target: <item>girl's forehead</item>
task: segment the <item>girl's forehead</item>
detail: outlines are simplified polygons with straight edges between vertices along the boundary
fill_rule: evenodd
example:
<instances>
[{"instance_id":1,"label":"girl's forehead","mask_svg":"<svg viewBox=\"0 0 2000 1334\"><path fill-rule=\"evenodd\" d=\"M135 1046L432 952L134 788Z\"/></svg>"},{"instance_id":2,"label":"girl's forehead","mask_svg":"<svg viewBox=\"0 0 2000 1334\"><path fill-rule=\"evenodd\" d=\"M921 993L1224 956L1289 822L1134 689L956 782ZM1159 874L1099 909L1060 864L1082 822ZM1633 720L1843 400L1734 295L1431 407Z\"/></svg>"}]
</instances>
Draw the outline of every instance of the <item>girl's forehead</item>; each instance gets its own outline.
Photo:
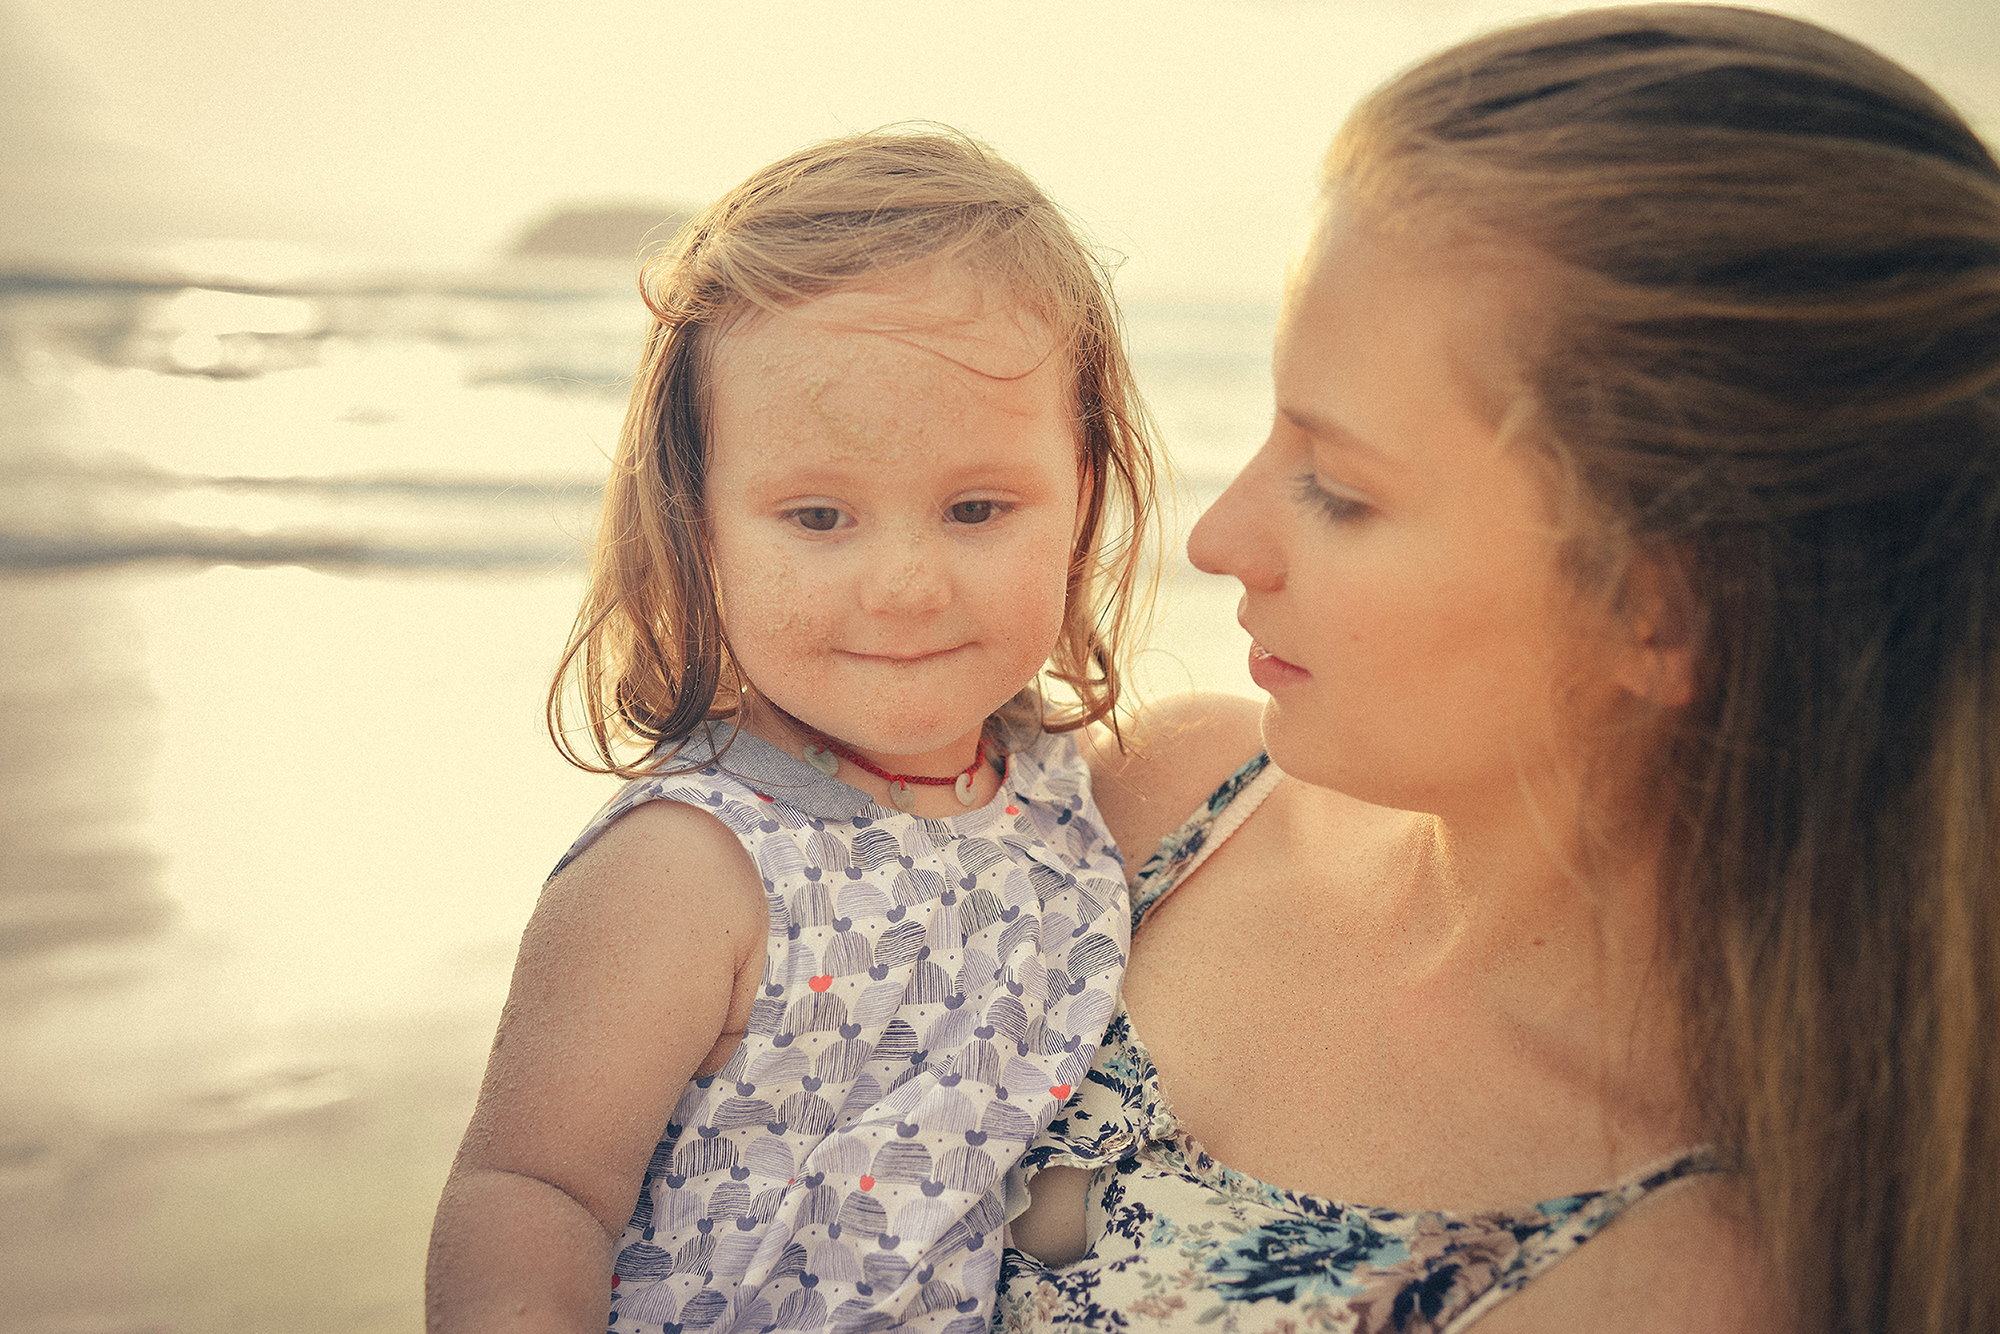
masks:
<instances>
[{"instance_id":1,"label":"girl's forehead","mask_svg":"<svg viewBox=\"0 0 2000 1334\"><path fill-rule=\"evenodd\" d=\"M1067 459L1077 449L1068 378L1043 324L1001 287L950 274L895 275L895 281L856 285L783 311L757 314L716 340L708 391L711 459L727 460L732 477L769 477L810 465L912 467L943 459L971 441L986 454L1048 446Z\"/></svg>"},{"instance_id":2,"label":"girl's forehead","mask_svg":"<svg viewBox=\"0 0 2000 1334\"><path fill-rule=\"evenodd\" d=\"M758 311L725 330L714 345L719 361L738 371L774 370L807 362L866 363L931 359L981 378L1011 380L1026 376L1049 360L1057 342L1047 323L1003 285L961 267L918 264L871 277L779 312Z\"/></svg>"}]
</instances>

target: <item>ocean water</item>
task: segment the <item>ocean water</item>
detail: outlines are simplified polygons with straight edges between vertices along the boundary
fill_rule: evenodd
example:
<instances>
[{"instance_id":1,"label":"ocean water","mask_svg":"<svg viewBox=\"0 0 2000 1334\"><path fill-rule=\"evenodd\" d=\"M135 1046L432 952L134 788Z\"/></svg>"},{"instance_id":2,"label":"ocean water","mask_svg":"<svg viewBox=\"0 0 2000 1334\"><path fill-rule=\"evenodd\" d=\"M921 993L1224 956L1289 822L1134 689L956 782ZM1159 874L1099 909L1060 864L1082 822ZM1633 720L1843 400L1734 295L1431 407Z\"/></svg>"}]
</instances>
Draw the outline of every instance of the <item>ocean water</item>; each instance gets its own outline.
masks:
<instances>
[{"instance_id":1,"label":"ocean water","mask_svg":"<svg viewBox=\"0 0 2000 1334\"><path fill-rule=\"evenodd\" d=\"M624 273L586 266L521 265L460 273L351 275L276 288L178 278L0 273L0 939L0 1326L52 1334L419 1329L423 1252L433 1207L473 1099L519 935L543 875L612 784L564 765L541 732L541 701L580 593L586 540L644 317ZM1134 303L1127 310L1135 362L1179 475L1179 530L1245 460L1268 422L1269 308ZM1170 554L1156 644L1138 663L1141 688L1157 694L1193 687L1250 692L1232 582L1200 575Z\"/></svg>"}]
</instances>

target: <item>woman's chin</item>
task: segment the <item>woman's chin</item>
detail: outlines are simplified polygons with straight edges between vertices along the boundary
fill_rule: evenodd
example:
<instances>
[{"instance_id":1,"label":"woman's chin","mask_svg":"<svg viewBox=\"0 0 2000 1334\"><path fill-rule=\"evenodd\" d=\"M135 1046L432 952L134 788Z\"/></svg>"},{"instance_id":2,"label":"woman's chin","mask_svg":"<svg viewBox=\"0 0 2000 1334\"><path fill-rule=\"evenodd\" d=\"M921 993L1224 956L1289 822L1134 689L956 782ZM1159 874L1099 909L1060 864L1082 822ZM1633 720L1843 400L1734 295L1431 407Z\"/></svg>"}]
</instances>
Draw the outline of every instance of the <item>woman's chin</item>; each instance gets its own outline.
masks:
<instances>
[{"instance_id":1,"label":"woman's chin","mask_svg":"<svg viewBox=\"0 0 2000 1334\"><path fill-rule=\"evenodd\" d=\"M1273 764L1288 777L1315 788L1336 792L1366 804L1401 809L1408 808L1395 799L1402 794L1394 785L1392 766L1358 760L1352 748L1330 739L1324 719L1303 718L1296 710L1288 712L1276 698L1267 700L1259 726L1263 745Z\"/></svg>"},{"instance_id":2,"label":"woman's chin","mask_svg":"<svg viewBox=\"0 0 2000 1334\"><path fill-rule=\"evenodd\" d=\"M1333 761L1322 730L1285 709L1274 696L1266 700L1260 720L1260 733L1263 746L1274 764L1290 777L1315 786L1331 786L1330 779L1338 767Z\"/></svg>"}]
</instances>

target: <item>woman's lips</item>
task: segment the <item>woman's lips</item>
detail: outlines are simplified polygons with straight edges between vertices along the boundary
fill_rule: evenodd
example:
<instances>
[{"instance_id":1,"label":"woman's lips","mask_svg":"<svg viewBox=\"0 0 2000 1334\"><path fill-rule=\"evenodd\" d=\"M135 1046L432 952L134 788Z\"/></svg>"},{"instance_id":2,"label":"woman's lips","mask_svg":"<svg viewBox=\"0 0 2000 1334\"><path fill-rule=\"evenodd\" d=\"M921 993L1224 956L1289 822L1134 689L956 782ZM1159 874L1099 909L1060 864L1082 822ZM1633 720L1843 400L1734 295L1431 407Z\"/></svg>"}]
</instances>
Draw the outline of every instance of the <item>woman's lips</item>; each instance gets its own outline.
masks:
<instances>
[{"instance_id":1,"label":"woman's lips","mask_svg":"<svg viewBox=\"0 0 2000 1334\"><path fill-rule=\"evenodd\" d=\"M1258 687L1268 691L1305 682L1311 679L1310 672L1271 653L1261 645L1253 641L1249 651L1249 673Z\"/></svg>"}]
</instances>

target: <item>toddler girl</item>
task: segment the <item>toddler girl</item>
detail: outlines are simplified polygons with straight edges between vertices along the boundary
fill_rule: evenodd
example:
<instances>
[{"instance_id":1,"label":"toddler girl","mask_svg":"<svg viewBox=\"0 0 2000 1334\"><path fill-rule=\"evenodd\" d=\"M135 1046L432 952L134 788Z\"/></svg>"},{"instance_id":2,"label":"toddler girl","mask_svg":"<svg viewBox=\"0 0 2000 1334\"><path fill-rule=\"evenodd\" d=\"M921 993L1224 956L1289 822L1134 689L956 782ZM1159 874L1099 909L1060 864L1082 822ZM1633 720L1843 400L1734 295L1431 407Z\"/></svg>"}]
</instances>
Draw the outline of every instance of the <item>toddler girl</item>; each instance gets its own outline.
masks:
<instances>
[{"instance_id":1,"label":"toddler girl","mask_svg":"<svg viewBox=\"0 0 2000 1334\"><path fill-rule=\"evenodd\" d=\"M1069 731L1112 714L1152 493L1151 443L1121 352L1104 275L1050 202L1016 169L953 133L890 131L822 143L763 170L707 210L642 284L655 317L605 504L589 592L551 701L551 730L574 760L631 779L558 865L530 922L480 1100L438 1214L429 1276L432 1329L573 1329L663 1330L987 1330L1009 1212L1008 1171L1089 1069L1123 971L1128 935L1123 876ZM594 756L568 752L560 702L566 682L581 688ZM1037 680L1046 669L1074 702L1046 716Z\"/></svg>"}]
</instances>

